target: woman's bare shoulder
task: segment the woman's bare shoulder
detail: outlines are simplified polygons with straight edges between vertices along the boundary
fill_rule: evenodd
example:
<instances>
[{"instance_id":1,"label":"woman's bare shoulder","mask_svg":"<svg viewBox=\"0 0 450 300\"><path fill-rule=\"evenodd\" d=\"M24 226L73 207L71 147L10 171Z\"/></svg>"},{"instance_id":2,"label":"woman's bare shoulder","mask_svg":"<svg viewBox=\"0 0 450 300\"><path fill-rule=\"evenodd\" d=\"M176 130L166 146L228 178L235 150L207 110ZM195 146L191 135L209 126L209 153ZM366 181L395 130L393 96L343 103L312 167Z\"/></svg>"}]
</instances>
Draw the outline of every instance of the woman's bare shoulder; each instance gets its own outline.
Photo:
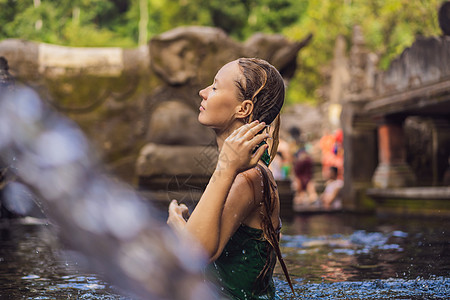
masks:
<instances>
[{"instance_id":1,"label":"woman's bare shoulder","mask_svg":"<svg viewBox=\"0 0 450 300\"><path fill-rule=\"evenodd\" d=\"M235 181L236 185L241 187L242 191L244 189L249 192L254 200L260 201L260 195L262 190L262 186L263 182L261 168L260 166L256 166L238 174Z\"/></svg>"},{"instance_id":2,"label":"woman's bare shoulder","mask_svg":"<svg viewBox=\"0 0 450 300\"><path fill-rule=\"evenodd\" d=\"M269 180L274 181L273 175L271 171L267 166L260 164L258 164L258 165L239 174L244 174L253 180L261 181L262 179L265 175L267 176Z\"/></svg>"},{"instance_id":3,"label":"woman's bare shoulder","mask_svg":"<svg viewBox=\"0 0 450 300\"><path fill-rule=\"evenodd\" d=\"M262 174L260 168L260 166L256 166L254 167L249 169L245 171L238 174L237 179L241 180L250 181L253 185L258 182L261 182L262 178Z\"/></svg>"}]
</instances>

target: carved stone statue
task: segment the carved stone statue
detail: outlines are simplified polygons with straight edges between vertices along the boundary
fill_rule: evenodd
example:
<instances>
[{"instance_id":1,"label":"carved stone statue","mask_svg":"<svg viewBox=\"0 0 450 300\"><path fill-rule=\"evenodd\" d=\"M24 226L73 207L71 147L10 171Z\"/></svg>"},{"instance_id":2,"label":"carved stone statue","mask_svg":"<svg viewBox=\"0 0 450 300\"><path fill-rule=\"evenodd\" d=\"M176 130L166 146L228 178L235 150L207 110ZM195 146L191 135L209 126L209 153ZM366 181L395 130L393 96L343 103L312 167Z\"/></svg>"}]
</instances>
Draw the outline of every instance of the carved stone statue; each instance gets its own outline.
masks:
<instances>
[{"instance_id":1,"label":"carved stone statue","mask_svg":"<svg viewBox=\"0 0 450 300\"><path fill-rule=\"evenodd\" d=\"M199 146L202 153L207 153L208 159L214 159L214 139L211 131L199 125L197 121L199 98L198 91L212 81L214 75L223 64L239 57L259 57L267 60L277 67L287 81L295 72L297 55L300 49L309 43L311 35L299 42L293 42L280 35L257 34L242 44L234 40L218 28L192 26L177 28L152 38L147 45L133 49L111 48L73 48L13 39L0 41L0 56L5 56L19 85L23 84L35 88L43 99L78 123L97 147L103 160L113 172L128 180L136 176L135 163L138 177L144 181L154 177L172 178L178 172L159 163L169 162L173 151L181 151L186 158L191 157L191 164L184 162L185 168L193 170L189 175L204 176L208 171L208 167L194 168L194 164L198 164ZM166 174L156 174L155 170L165 170ZM204 174L195 174L200 168Z\"/></svg>"}]
</instances>

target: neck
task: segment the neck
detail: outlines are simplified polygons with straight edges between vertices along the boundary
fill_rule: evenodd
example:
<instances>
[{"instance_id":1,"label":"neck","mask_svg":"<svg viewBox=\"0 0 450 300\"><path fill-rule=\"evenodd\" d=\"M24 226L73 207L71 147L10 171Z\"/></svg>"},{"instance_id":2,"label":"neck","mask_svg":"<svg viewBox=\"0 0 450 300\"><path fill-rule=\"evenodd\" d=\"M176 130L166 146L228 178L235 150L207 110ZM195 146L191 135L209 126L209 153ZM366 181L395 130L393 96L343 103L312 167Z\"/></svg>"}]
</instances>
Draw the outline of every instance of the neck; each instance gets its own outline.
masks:
<instances>
[{"instance_id":1,"label":"neck","mask_svg":"<svg viewBox=\"0 0 450 300\"><path fill-rule=\"evenodd\" d=\"M224 129L217 129L219 128L214 129L214 130L216 134L216 141L218 146L219 152L221 151L223 144L226 138L233 133L233 131L245 124L243 121L239 121L237 120L234 122L229 126Z\"/></svg>"}]
</instances>

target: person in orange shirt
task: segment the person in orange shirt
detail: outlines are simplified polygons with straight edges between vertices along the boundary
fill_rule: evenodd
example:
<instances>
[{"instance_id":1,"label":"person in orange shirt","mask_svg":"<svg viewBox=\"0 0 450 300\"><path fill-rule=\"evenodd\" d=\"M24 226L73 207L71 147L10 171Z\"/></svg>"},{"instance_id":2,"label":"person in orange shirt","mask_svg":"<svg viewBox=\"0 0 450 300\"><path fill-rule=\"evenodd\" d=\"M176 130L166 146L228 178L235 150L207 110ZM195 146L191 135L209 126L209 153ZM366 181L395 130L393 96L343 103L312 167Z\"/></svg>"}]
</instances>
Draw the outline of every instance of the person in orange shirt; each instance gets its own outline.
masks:
<instances>
[{"instance_id":1,"label":"person in orange shirt","mask_svg":"<svg viewBox=\"0 0 450 300\"><path fill-rule=\"evenodd\" d=\"M337 178L342 179L343 177L343 152L344 150L342 145L343 139L343 134L341 129L339 129L333 134L327 134L322 137L319 142L319 146L321 150L322 176L325 179L330 177L330 167L336 167L338 170Z\"/></svg>"}]
</instances>

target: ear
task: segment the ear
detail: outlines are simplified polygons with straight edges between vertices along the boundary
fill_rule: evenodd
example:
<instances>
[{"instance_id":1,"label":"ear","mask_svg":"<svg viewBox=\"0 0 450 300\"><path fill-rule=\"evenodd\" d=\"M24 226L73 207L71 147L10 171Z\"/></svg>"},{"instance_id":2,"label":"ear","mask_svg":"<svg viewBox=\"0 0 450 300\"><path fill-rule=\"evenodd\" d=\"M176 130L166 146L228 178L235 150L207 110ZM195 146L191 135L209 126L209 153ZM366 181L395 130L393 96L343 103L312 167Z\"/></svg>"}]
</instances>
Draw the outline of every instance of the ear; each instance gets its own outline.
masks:
<instances>
[{"instance_id":1,"label":"ear","mask_svg":"<svg viewBox=\"0 0 450 300\"><path fill-rule=\"evenodd\" d=\"M243 100L240 105L237 107L236 118L241 118L243 119L249 116L250 116L253 111L254 107L254 103L250 100Z\"/></svg>"}]
</instances>

